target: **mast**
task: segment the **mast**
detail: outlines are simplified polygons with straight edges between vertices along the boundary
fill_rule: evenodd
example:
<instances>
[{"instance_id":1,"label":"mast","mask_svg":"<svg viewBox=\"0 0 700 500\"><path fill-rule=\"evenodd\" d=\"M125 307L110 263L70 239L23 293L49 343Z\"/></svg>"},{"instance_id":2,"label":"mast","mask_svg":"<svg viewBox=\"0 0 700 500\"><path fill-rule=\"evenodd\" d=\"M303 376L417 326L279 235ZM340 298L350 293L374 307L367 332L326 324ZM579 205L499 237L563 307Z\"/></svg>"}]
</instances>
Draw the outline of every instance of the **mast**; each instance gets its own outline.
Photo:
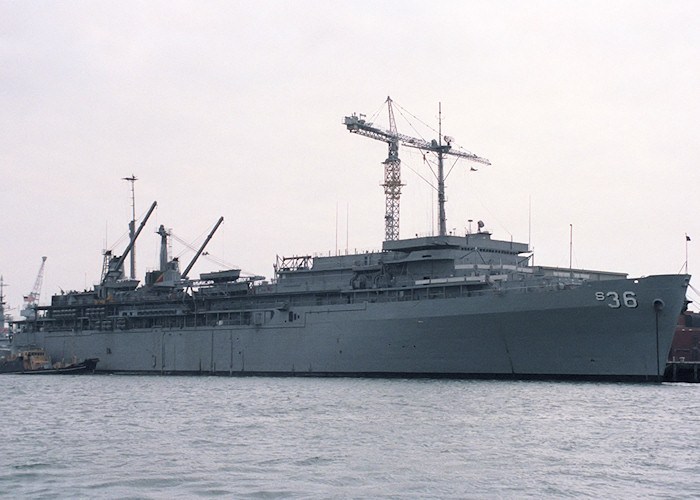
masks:
<instances>
[{"instance_id":1,"label":"mast","mask_svg":"<svg viewBox=\"0 0 700 500\"><path fill-rule=\"evenodd\" d=\"M570 224L570 243L569 248L570 252L570 260L569 265L570 277L573 278L572 265L573 245L573 226L574 225Z\"/></svg>"},{"instance_id":2,"label":"mast","mask_svg":"<svg viewBox=\"0 0 700 500\"><path fill-rule=\"evenodd\" d=\"M446 234L445 196L444 170L442 138L441 125L441 103L439 103L439 119L438 142L437 152L438 158L438 203L439 225L439 236L445 236Z\"/></svg>"},{"instance_id":3,"label":"mast","mask_svg":"<svg viewBox=\"0 0 700 500\"><path fill-rule=\"evenodd\" d=\"M134 184L137 179L133 173L130 177L126 177L121 179L131 182L132 213L132 219L129 224L130 235L130 239L133 241L135 237L135 203L134 188ZM130 278L133 279L135 278L135 249L132 249L130 256Z\"/></svg>"},{"instance_id":4,"label":"mast","mask_svg":"<svg viewBox=\"0 0 700 500\"><path fill-rule=\"evenodd\" d=\"M103 265L101 284L104 285L107 281L120 279L123 264L126 257L133 249L135 242L150 216L157 205L157 201L154 201L124 252L121 257L112 257L109 251L105 253L105 262Z\"/></svg>"},{"instance_id":5,"label":"mast","mask_svg":"<svg viewBox=\"0 0 700 500\"><path fill-rule=\"evenodd\" d=\"M160 260L159 265L160 263L159 271L164 272L167 268L168 257L167 244L167 239L169 234L164 227L165 226L161 224L157 232L161 237Z\"/></svg>"}]
</instances>

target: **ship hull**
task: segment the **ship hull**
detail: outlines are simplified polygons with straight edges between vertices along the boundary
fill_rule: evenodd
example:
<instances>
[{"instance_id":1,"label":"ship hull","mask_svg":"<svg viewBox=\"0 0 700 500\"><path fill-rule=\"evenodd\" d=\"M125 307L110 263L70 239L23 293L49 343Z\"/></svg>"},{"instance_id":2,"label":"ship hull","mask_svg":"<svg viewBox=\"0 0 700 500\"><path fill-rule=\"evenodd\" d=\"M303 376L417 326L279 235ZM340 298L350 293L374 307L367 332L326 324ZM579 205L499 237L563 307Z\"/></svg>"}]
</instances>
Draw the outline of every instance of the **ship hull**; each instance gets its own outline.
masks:
<instances>
[{"instance_id":1,"label":"ship hull","mask_svg":"<svg viewBox=\"0 0 700 500\"><path fill-rule=\"evenodd\" d=\"M15 342L42 346L53 359L100 358L99 371L174 374L352 376L415 376L608 379L617 380L661 380L677 319L683 306L688 276L666 276L591 282L569 289L522 292L511 290L468 297L297 307L263 311L257 325L143 329L106 331L40 331L16 335Z\"/></svg>"}]
</instances>

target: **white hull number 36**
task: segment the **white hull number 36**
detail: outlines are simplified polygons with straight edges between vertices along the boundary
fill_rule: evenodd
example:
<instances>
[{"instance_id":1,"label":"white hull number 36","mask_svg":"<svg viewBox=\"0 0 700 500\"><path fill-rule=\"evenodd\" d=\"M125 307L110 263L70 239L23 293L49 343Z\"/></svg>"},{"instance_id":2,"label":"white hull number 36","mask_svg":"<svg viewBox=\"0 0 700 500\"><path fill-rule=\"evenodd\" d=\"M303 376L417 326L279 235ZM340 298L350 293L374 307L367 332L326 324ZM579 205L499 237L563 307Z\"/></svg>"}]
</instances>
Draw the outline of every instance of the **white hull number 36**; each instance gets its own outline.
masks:
<instances>
[{"instance_id":1,"label":"white hull number 36","mask_svg":"<svg viewBox=\"0 0 700 500\"><path fill-rule=\"evenodd\" d=\"M619 308L623 305L629 308L636 308L638 304L635 292L629 291L623 292L621 298L619 292L611 291L606 292L600 291L595 294L596 301L605 301L608 306L612 308Z\"/></svg>"}]
</instances>

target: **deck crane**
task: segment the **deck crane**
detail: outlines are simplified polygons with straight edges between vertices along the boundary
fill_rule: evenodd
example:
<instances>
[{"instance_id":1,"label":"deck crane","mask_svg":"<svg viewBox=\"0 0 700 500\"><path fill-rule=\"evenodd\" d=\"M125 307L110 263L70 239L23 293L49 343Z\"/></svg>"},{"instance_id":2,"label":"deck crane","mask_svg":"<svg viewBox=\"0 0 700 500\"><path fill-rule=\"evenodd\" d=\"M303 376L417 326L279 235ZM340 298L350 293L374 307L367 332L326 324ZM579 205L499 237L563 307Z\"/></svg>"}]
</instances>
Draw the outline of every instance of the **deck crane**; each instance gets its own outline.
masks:
<instances>
[{"instance_id":1,"label":"deck crane","mask_svg":"<svg viewBox=\"0 0 700 500\"><path fill-rule=\"evenodd\" d=\"M46 256L42 256L42 261L33 287L30 293L24 297L24 307L20 313L24 317L28 319L32 319L36 317L36 307L38 306L43 279L45 266Z\"/></svg>"},{"instance_id":2,"label":"deck crane","mask_svg":"<svg viewBox=\"0 0 700 500\"><path fill-rule=\"evenodd\" d=\"M137 230L136 230L127 247L121 256L113 256L110 250L105 251L102 274L100 282L100 286L113 285L123 278L123 264L126 257L133 249L135 242L142 230L148 219L158 204L154 201ZM133 282L134 287L138 284L138 280L125 280L125 282Z\"/></svg>"},{"instance_id":3,"label":"deck crane","mask_svg":"<svg viewBox=\"0 0 700 500\"><path fill-rule=\"evenodd\" d=\"M391 97L387 97L387 104L389 112L390 130L385 130L377 127L356 114L345 117L344 123L350 132L388 143L389 153L387 160L383 162L385 166L385 180L384 184L386 199L385 208L385 232L386 240L397 240L399 236L399 204L401 184L400 179L400 161L398 157L398 147L399 143L405 146L436 153L438 160L438 200L439 222L439 235L444 236L446 232L444 171L443 161L445 156L449 155L488 165L490 161L469 152L454 150L451 145L452 139L441 134L441 105L440 112L438 139L429 141L408 136L397 132L393 113Z\"/></svg>"},{"instance_id":4,"label":"deck crane","mask_svg":"<svg viewBox=\"0 0 700 500\"><path fill-rule=\"evenodd\" d=\"M224 219L222 215L218 220L214 227L208 235L194 257L183 272L182 275L183 278L187 278L188 274L196 262L220 225Z\"/></svg>"}]
</instances>

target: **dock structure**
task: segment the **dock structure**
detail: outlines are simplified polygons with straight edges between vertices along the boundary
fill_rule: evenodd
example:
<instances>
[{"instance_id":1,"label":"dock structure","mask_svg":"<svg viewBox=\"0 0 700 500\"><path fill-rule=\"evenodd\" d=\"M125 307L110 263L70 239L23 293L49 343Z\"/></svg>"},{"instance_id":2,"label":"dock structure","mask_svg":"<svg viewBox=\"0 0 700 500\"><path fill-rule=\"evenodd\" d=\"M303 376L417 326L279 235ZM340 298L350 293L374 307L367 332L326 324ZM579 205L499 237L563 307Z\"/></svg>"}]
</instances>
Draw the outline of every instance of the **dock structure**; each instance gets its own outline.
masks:
<instances>
[{"instance_id":1,"label":"dock structure","mask_svg":"<svg viewBox=\"0 0 700 500\"><path fill-rule=\"evenodd\" d=\"M685 382L700 383L700 313L686 310L680 315L675 331L664 374L664 381L671 382Z\"/></svg>"},{"instance_id":2,"label":"dock structure","mask_svg":"<svg viewBox=\"0 0 700 500\"><path fill-rule=\"evenodd\" d=\"M680 360L674 360L667 362L667 363L664 375L664 381L669 382L683 382L700 383L700 361L687 361L682 359Z\"/></svg>"}]
</instances>

